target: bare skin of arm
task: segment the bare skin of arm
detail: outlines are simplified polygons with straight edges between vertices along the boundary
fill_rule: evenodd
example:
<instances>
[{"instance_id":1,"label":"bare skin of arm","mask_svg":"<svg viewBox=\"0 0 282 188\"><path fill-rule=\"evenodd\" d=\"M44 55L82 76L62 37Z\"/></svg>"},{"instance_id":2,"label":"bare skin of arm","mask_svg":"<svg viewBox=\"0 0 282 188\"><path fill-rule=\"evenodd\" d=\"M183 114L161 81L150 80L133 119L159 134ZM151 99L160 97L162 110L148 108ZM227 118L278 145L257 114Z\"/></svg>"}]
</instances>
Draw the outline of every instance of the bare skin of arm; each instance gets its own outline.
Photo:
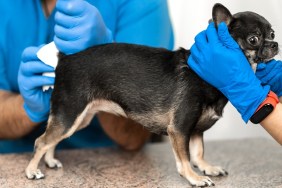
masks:
<instances>
[{"instance_id":1,"label":"bare skin of arm","mask_svg":"<svg viewBox=\"0 0 282 188\"><path fill-rule=\"evenodd\" d=\"M108 113L101 112L98 114L98 118L103 129L111 139L112 139L121 147L126 150L137 150L141 148L148 140L151 135L149 131L148 131L141 125L131 120L126 118L113 115Z\"/></svg>"},{"instance_id":2,"label":"bare skin of arm","mask_svg":"<svg viewBox=\"0 0 282 188\"><path fill-rule=\"evenodd\" d=\"M282 145L282 106L281 101L282 103L282 99L280 96L280 103L277 104L273 112L270 114L260 123L263 128L281 145Z\"/></svg>"},{"instance_id":3,"label":"bare skin of arm","mask_svg":"<svg viewBox=\"0 0 282 188\"><path fill-rule=\"evenodd\" d=\"M31 132L36 126L36 124L30 121L23 108L23 98L18 94L11 93L6 91L0 90L0 122L0 139L14 139L19 138Z\"/></svg>"}]
</instances>

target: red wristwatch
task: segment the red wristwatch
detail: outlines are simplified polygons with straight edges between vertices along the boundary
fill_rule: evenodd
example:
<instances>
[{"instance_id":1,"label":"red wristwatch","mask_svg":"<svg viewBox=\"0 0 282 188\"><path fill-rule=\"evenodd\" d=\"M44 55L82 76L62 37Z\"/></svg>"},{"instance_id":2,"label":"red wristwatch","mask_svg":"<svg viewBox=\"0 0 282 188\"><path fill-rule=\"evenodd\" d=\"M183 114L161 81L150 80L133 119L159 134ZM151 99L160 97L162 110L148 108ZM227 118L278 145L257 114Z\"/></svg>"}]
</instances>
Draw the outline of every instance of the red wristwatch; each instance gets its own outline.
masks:
<instances>
[{"instance_id":1,"label":"red wristwatch","mask_svg":"<svg viewBox=\"0 0 282 188\"><path fill-rule=\"evenodd\" d=\"M274 92L270 91L269 92L266 98L259 106L255 112L250 119L251 122L256 124L261 122L263 120L273 111L275 107L279 102L279 100L277 96Z\"/></svg>"}]
</instances>

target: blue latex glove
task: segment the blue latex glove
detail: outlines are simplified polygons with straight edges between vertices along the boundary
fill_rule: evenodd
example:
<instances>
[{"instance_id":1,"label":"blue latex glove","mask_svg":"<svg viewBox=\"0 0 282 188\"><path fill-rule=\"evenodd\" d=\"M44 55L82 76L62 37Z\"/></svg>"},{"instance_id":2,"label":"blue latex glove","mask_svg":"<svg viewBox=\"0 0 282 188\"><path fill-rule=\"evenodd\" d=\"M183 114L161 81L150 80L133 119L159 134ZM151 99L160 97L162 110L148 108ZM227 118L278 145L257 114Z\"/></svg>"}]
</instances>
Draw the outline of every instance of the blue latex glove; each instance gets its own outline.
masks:
<instances>
[{"instance_id":1,"label":"blue latex glove","mask_svg":"<svg viewBox=\"0 0 282 188\"><path fill-rule=\"evenodd\" d=\"M242 116L243 120L247 122L261 103L266 97L269 91L269 86L262 86L260 81L257 78L251 68L251 67L239 46L230 35L227 27L225 23L218 24L218 32L212 22L206 30L198 34L195 39L195 43L191 49L191 54L188 60L189 66L201 77L206 81L217 88L229 99L232 104L239 112Z\"/></svg>"},{"instance_id":2,"label":"blue latex glove","mask_svg":"<svg viewBox=\"0 0 282 188\"><path fill-rule=\"evenodd\" d=\"M62 52L66 54L72 54L83 50L94 45L112 42L112 34L110 30L106 26L98 10L93 6L87 2L83 0L58 0L56 6L57 11L55 15L55 26L54 30L55 32L54 41L58 49Z\"/></svg>"},{"instance_id":3,"label":"blue latex glove","mask_svg":"<svg viewBox=\"0 0 282 188\"><path fill-rule=\"evenodd\" d=\"M29 118L34 122L42 122L47 120L50 107L50 98L52 90L50 89L44 92L42 90L43 85L54 85L54 78L50 77L42 76L42 72L54 72L54 68L50 67L39 60L36 55L37 51L41 48L37 47L28 47L23 51L22 56L21 63L19 68L18 77L19 89L22 96L24 100L24 108Z\"/></svg>"},{"instance_id":4,"label":"blue latex glove","mask_svg":"<svg viewBox=\"0 0 282 188\"><path fill-rule=\"evenodd\" d=\"M263 85L270 85L271 90L276 93L279 97L282 96L282 62L280 61L272 60L266 63L259 63L257 67L256 74L256 75L261 81Z\"/></svg>"}]
</instances>

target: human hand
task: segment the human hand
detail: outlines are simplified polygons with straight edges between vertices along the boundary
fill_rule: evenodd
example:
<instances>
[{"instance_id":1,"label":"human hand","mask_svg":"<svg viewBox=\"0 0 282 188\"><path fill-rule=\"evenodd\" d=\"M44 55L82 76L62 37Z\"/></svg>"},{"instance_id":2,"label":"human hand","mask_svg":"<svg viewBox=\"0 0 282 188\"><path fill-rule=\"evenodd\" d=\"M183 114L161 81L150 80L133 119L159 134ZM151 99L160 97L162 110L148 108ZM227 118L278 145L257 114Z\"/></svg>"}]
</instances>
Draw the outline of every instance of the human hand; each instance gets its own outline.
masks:
<instances>
[{"instance_id":1,"label":"human hand","mask_svg":"<svg viewBox=\"0 0 282 188\"><path fill-rule=\"evenodd\" d=\"M29 118L34 122L42 122L47 120L50 107L50 100L52 89L45 92L42 91L42 86L47 85L54 85L54 78L50 77L42 76L42 72L54 72L54 68L51 67L41 62L38 58L36 54L40 47L28 47L23 51L22 56L21 63L19 68L18 79L19 89L22 96L24 100L24 108Z\"/></svg>"},{"instance_id":2,"label":"human hand","mask_svg":"<svg viewBox=\"0 0 282 188\"><path fill-rule=\"evenodd\" d=\"M256 74L256 75L261 81L263 85L270 85L271 90L277 94L279 98L281 95L282 97L282 62L280 61L272 60L266 63L259 63L257 67Z\"/></svg>"},{"instance_id":3,"label":"human hand","mask_svg":"<svg viewBox=\"0 0 282 188\"><path fill-rule=\"evenodd\" d=\"M261 86L260 82L256 77L252 70L250 65L239 46L230 35L227 27L225 23L218 24L218 32L212 22L206 30L198 34L195 39L195 43L191 49L191 54L188 60L189 65L199 76L222 92L239 112L242 116L243 120L247 122L261 103L266 97L269 91L269 86Z\"/></svg>"},{"instance_id":4,"label":"human hand","mask_svg":"<svg viewBox=\"0 0 282 188\"><path fill-rule=\"evenodd\" d=\"M94 45L112 42L112 34L110 30L106 26L98 10L93 6L87 2L83 0L58 0L56 6L57 11L55 15L55 22L56 24L54 29L55 31L54 41L58 49L62 52L66 54L71 54L76 53Z\"/></svg>"}]
</instances>

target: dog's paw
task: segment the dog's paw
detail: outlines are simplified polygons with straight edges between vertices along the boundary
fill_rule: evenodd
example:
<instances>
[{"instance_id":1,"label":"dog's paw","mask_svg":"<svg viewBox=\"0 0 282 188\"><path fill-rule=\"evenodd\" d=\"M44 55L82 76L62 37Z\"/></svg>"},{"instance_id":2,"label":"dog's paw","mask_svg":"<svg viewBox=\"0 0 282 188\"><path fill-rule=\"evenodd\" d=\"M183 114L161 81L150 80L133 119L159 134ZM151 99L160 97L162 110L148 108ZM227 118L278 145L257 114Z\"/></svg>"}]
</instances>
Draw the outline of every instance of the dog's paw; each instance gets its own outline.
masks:
<instances>
[{"instance_id":1,"label":"dog's paw","mask_svg":"<svg viewBox=\"0 0 282 188\"><path fill-rule=\"evenodd\" d=\"M52 168L62 168L62 163L58 160L54 158L50 159L46 160L45 158L45 162L47 166L47 167Z\"/></svg>"},{"instance_id":2,"label":"dog's paw","mask_svg":"<svg viewBox=\"0 0 282 188\"><path fill-rule=\"evenodd\" d=\"M206 187L213 186L215 185L211 179L207 176L195 176L197 177L189 178L188 180L192 186L202 187Z\"/></svg>"},{"instance_id":3,"label":"dog's paw","mask_svg":"<svg viewBox=\"0 0 282 188\"><path fill-rule=\"evenodd\" d=\"M228 172L221 167L219 166L208 166L205 168L200 170L206 175L211 176L227 176L228 174Z\"/></svg>"},{"instance_id":4,"label":"dog's paw","mask_svg":"<svg viewBox=\"0 0 282 188\"><path fill-rule=\"evenodd\" d=\"M26 172L26 177L29 179L40 179L44 178L44 174L38 169L34 171L26 169L25 174Z\"/></svg>"}]
</instances>

